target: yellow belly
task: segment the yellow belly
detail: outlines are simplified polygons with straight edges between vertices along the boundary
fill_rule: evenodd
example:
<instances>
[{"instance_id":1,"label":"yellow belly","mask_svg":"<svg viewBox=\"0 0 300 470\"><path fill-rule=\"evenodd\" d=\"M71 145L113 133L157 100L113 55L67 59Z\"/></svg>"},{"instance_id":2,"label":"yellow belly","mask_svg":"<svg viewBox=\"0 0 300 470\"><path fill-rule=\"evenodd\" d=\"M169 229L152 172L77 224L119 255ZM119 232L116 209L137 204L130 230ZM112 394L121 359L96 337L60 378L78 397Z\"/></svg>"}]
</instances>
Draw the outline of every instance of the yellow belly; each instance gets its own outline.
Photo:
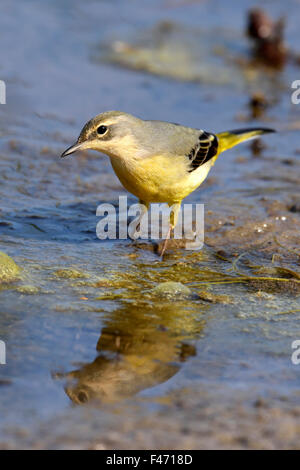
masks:
<instances>
[{"instance_id":1,"label":"yellow belly","mask_svg":"<svg viewBox=\"0 0 300 470\"><path fill-rule=\"evenodd\" d=\"M147 157L149 158L126 161L125 159L111 158L111 162L114 170L120 181L125 188L144 202L163 202L172 203L179 202L198 187L206 177L211 165L210 161L203 165L193 172L188 173L188 162L186 157L160 156Z\"/></svg>"}]
</instances>

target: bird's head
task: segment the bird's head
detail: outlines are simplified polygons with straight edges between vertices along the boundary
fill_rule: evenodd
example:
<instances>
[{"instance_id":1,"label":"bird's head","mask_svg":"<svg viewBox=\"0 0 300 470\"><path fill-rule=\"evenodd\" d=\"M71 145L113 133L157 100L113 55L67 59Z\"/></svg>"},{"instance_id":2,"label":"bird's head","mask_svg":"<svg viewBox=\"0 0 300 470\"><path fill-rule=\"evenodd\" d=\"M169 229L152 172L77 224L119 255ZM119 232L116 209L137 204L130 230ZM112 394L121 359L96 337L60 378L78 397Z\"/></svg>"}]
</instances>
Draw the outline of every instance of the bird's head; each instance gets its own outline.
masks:
<instances>
[{"instance_id":1,"label":"bird's head","mask_svg":"<svg viewBox=\"0 0 300 470\"><path fill-rule=\"evenodd\" d=\"M129 114L117 111L109 111L98 115L86 123L81 132L76 143L64 151L61 157L69 155L79 150L83 150L90 149L99 151L106 154L111 157L121 157L126 158L126 154L131 155L137 152L137 141L135 137L139 132L139 129L142 125L143 121Z\"/></svg>"}]
</instances>

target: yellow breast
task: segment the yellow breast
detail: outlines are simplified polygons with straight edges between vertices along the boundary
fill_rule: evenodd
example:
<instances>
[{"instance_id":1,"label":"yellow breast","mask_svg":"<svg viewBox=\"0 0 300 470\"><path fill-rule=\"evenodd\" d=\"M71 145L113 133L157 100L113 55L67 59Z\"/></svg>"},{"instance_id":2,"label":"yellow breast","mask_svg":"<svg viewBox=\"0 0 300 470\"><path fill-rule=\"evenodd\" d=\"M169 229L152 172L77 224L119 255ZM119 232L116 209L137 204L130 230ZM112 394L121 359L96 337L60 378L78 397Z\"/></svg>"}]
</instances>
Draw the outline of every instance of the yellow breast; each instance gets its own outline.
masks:
<instances>
[{"instance_id":1,"label":"yellow breast","mask_svg":"<svg viewBox=\"0 0 300 470\"><path fill-rule=\"evenodd\" d=\"M163 202L172 203L179 202L198 187L206 177L211 165L206 164L192 172L188 172L188 162L185 156L181 157L156 155L151 157L136 159L130 159L111 158L111 162L114 170L120 181L125 188L144 202Z\"/></svg>"}]
</instances>

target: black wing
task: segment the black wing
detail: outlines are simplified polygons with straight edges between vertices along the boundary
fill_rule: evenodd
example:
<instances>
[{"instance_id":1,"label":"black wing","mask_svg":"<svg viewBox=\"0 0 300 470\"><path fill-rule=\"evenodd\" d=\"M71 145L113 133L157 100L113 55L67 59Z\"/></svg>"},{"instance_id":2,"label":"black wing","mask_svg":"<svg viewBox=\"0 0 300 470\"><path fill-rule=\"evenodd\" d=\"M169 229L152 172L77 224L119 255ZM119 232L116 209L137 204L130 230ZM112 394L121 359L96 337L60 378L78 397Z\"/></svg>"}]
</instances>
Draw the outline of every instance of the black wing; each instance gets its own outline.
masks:
<instances>
[{"instance_id":1,"label":"black wing","mask_svg":"<svg viewBox=\"0 0 300 470\"><path fill-rule=\"evenodd\" d=\"M201 133L196 144L192 149L188 155L191 162L191 168L188 172L192 172L215 156L218 151L218 140L216 135L203 131Z\"/></svg>"}]
</instances>

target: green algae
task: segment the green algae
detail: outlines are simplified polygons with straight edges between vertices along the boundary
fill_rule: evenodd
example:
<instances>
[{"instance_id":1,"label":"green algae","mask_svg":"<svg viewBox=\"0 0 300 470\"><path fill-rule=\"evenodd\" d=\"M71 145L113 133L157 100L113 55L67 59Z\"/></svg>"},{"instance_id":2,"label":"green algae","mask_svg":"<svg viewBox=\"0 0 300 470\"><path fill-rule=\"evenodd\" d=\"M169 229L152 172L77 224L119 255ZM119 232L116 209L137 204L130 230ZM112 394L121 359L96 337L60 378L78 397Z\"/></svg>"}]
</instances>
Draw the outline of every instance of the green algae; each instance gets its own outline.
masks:
<instances>
[{"instance_id":1,"label":"green algae","mask_svg":"<svg viewBox=\"0 0 300 470\"><path fill-rule=\"evenodd\" d=\"M196 293L202 301L203 300L212 303L234 304L234 301L230 296L226 295L219 294L219 295L206 291L200 291Z\"/></svg>"},{"instance_id":2,"label":"green algae","mask_svg":"<svg viewBox=\"0 0 300 470\"><path fill-rule=\"evenodd\" d=\"M20 286L16 289L19 293L29 295L34 295L39 293L40 291L41 290L37 287L33 285L23 285L21 286Z\"/></svg>"},{"instance_id":3,"label":"green algae","mask_svg":"<svg viewBox=\"0 0 300 470\"><path fill-rule=\"evenodd\" d=\"M53 274L58 278L67 279L89 278L90 274L80 271L76 269L70 268L63 268L65 269L60 269L56 270Z\"/></svg>"},{"instance_id":4,"label":"green algae","mask_svg":"<svg viewBox=\"0 0 300 470\"><path fill-rule=\"evenodd\" d=\"M0 284L3 283L8 283L13 282L19 279L20 279L20 275L21 271L20 267L15 263L13 259L3 252L0 251Z\"/></svg>"}]
</instances>

